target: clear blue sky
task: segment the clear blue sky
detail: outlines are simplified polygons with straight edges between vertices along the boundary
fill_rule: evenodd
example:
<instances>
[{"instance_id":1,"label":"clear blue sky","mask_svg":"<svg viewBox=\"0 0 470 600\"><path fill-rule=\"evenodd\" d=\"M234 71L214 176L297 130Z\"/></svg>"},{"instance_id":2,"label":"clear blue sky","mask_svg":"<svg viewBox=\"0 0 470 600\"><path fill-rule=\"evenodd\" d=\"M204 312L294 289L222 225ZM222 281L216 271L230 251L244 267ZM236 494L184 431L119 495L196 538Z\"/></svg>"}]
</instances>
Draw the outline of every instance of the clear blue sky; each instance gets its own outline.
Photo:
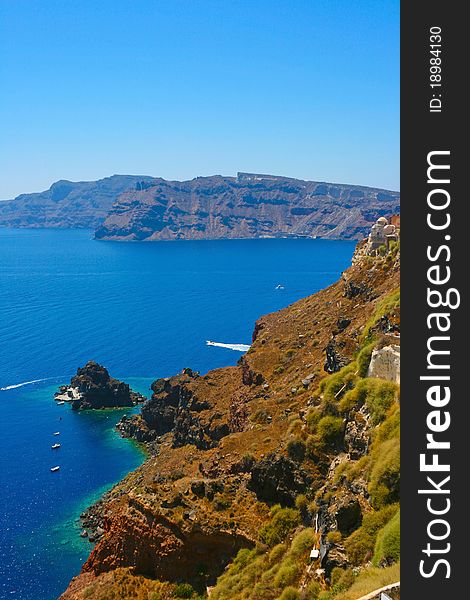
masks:
<instances>
[{"instance_id":1,"label":"clear blue sky","mask_svg":"<svg viewBox=\"0 0 470 600\"><path fill-rule=\"evenodd\" d=\"M273 173L308 179L368 185L399 189L399 0L0 0L0 198L5 199L21 193L46 189L57 179L92 180L116 173L156 175L171 179L188 179L198 175L234 175L238 170Z\"/></svg>"}]
</instances>

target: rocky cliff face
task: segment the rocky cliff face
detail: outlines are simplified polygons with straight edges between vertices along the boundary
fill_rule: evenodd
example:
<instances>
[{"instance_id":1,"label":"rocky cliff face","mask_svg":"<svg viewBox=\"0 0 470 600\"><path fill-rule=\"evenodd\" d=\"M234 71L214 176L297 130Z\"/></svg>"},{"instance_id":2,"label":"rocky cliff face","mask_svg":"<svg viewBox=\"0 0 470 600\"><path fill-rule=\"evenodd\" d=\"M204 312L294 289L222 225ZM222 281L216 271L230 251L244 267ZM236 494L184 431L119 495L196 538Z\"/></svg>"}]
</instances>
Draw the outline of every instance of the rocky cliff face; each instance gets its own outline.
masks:
<instances>
[{"instance_id":1,"label":"rocky cliff face","mask_svg":"<svg viewBox=\"0 0 470 600\"><path fill-rule=\"evenodd\" d=\"M239 174L237 178L219 176L201 177L185 182L157 180L140 191L133 190L122 194L117 200L106 219L96 232L96 239L151 241L156 240L279 237L322 237L334 239L360 239L369 231L371 226L379 216L389 215L399 210L399 193L358 186L321 183L281 177Z\"/></svg>"},{"instance_id":2,"label":"rocky cliff face","mask_svg":"<svg viewBox=\"0 0 470 600\"><path fill-rule=\"evenodd\" d=\"M56 401L72 402L72 409L77 410L130 407L146 400L142 395L131 390L128 384L111 377L106 368L93 361L89 361L84 367L78 368L77 373L72 379L69 386L62 386L55 396Z\"/></svg>"},{"instance_id":3,"label":"rocky cliff face","mask_svg":"<svg viewBox=\"0 0 470 600\"><path fill-rule=\"evenodd\" d=\"M366 376L374 346L399 345L399 306L396 296L399 279L399 255L359 259L335 284L276 313L261 318L256 324L251 348L238 365L200 375L186 368L181 374L154 382L152 397L142 407L141 414L124 420L119 427L126 435L148 441L151 452L145 464L122 480L94 510L93 522L100 524L100 538L79 576L75 578L61 600L112 597L125 576L126 586L137 585L150 596L157 579L163 582L159 597L166 599L183 592L181 581L202 593L209 589L214 600L260 599L275 600L289 587L295 587L289 598L314 598L313 592L332 585L339 572L347 587L373 558L382 567L392 564L397 557L374 547L379 530L396 517L398 490L396 431L399 424L396 383ZM372 575L367 571L366 592L395 580L396 570L381 569L379 586ZM320 556L310 569L309 556L313 546ZM185 597L192 597L191 588L185 588ZM393 323L393 329L383 327L383 323Z\"/></svg>"},{"instance_id":4,"label":"rocky cliff face","mask_svg":"<svg viewBox=\"0 0 470 600\"><path fill-rule=\"evenodd\" d=\"M153 178L138 176L115 175L97 181L85 182L73 182L64 180L54 183L49 190L43 192L28 194L22 194L12 200L0 202L0 227L36 228L41 227L66 228L95 228L102 223L117 197L124 191L141 187L143 182L151 180Z\"/></svg>"},{"instance_id":5,"label":"rocky cliff face","mask_svg":"<svg viewBox=\"0 0 470 600\"><path fill-rule=\"evenodd\" d=\"M96 239L149 241L160 240L277 237L321 237L335 239L359 239L368 233L376 219L399 211L399 193L369 187L314 182L282 177L239 173L237 177L201 177L181 182L141 176L116 175L93 182L57 181L45 192L21 195L13 200L0 202L0 227L27 227L96 228Z\"/></svg>"}]
</instances>

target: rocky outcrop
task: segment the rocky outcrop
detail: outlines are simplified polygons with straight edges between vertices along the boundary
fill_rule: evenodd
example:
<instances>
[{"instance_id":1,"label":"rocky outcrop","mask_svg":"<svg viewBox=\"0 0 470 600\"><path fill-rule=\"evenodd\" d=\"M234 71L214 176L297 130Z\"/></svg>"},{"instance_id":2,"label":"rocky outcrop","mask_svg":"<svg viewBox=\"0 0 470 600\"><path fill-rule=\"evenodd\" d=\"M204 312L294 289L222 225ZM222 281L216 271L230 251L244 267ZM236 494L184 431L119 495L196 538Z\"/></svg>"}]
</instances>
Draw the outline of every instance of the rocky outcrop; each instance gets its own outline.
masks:
<instances>
[{"instance_id":1,"label":"rocky outcrop","mask_svg":"<svg viewBox=\"0 0 470 600\"><path fill-rule=\"evenodd\" d=\"M279 456L274 454L270 454L252 467L249 488L255 492L259 500L271 503L279 503L290 506L293 506L295 502L295 497L305 491L310 482L308 474L301 469L295 462L284 456Z\"/></svg>"},{"instance_id":2,"label":"rocky outcrop","mask_svg":"<svg viewBox=\"0 0 470 600\"><path fill-rule=\"evenodd\" d=\"M100 225L107 215L117 197L124 192L132 189L139 190L154 178L138 176L122 175L114 175L97 181L83 182L74 182L63 180L55 182L48 191L20 195L14 199L0 202L0 227L37 228L41 227L56 228L95 228Z\"/></svg>"},{"instance_id":3,"label":"rocky outcrop","mask_svg":"<svg viewBox=\"0 0 470 600\"><path fill-rule=\"evenodd\" d=\"M329 509L330 514L334 520L336 525L335 529L339 531L345 536L349 534L360 526L362 522L362 509L357 497L351 494L345 494L340 496L336 503L332 504Z\"/></svg>"},{"instance_id":4,"label":"rocky outcrop","mask_svg":"<svg viewBox=\"0 0 470 600\"><path fill-rule=\"evenodd\" d=\"M340 351L341 341L340 343L333 337L328 343L325 349L325 356L326 358L324 366L324 370L328 373L333 373L339 371L343 367L347 365L350 361L347 357L343 356Z\"/></svg>"},{"instance_id":5,"label":"rocky outcrop","mask_svg":"<svg viewBox=\"0 0 470 600\"><path fill-rule=\"evenodd\" d=\"M237 177L198 177L189 181L167 181L160 178L142 190L135 190L122 194L117 200L103 224L96 230L96 239L151 241L157 240L277 237L320 237L332 239L362 239L378 217L399 211L399 193L372 188L297 180L292 178L239 173Z\"/></svg>"},{"instance_id":6,"label":"rocky outcrop","mask_svg":"<svg viewBox=\"0 0 470 600\"><path fill-rule=\"evenodd\" d=\"M356 413L354 420L350 420L346 425L344 439L345 447L349 454L349 457L353 460L357 460L366 454L368 450L370 442L370 418L364 406Z\"/></svg>"},{"instance_id":7,"label":"rocky outcrop","mask_svg":"<svg viewBox=\"0 0 470 600\"><path fill-rule=\"evenodd\" d=\"M116 427L127 437L132 437L138 441L153 441L159 436L172 432L172 442L174 447L192 444L201 449L206 449L216 445L219 440L230 433L230 424L228 415L222 415L216 411L211 410L211 404L204 399L199 399L191 388L190 383L199 378L199 374L194 372L190 369L184 369L181 374L171 378L162 378L155 381L151 387L153 391L152 397L142 405L141 414L123 418Z\"/></svg>"},{"instance_id":8,"label":"rocky outcrop","mask_svg":"<svg viewBox=\"0 0 470 600\"><path fill-rule=\"evenodd\" d=\"M107 539L106 545L98 544L92 552L84 568L85 572L101 573L120 567L133 567L137 572L153 578L179 582L183 574L194 582L199 576L202 581L215 582L215 578L227 563L230 557L242 547L251 547L254 543L242 535L232 531L214 528L190 518L191 513L186 513L186 518L178 525L165 515L139 499L133 498L127 503L126 508L110 521L105 521L104 525ZM110 546L115 548L114 552L109 552Z\"/></svg>"},{"instance_id":9,"label":"rocky outcrop","mask_svg":"<svg viewBox=\"0 0 470 600\"><path fill-rule=\"evenodd\" d=\"M72 409L77 410L130 407L146 400L142 395L131 390L128 384L111 377L106 368L93 361L89 361L84 367L78 368L77 373L72 379L69 386L61 386L55 396L56 401L72 402Z\"/></svg>"},{"instance_id":10,"label":"rocky outcrop","mask_svg":"<svg viewBox=\"0 0 470 600\"><path fill-rule=\"evenodd\" d=\"M131 438L141 443L150 443L155 441L158 436L157 431L149 428L147 424L144 420L141 415L132 415L130 416L124 415L118 423L117 422L116 428L123 438Z\"/></svg>"}]
</instances>

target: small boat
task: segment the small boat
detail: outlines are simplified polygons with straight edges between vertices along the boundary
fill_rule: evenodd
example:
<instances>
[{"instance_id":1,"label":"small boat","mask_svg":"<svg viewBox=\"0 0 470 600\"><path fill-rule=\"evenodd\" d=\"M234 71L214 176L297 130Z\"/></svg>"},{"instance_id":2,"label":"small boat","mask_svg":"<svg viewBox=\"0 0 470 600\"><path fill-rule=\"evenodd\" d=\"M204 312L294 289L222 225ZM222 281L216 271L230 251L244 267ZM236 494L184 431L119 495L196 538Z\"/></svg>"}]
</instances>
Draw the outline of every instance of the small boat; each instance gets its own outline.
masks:
<instances>
[{"instance_id":1,"label":"small boat","mask_svg":"<svg viewBox=\"0 0 470 600\"><path fill-rule=\"evenodd\" d=\"M56 432L54 432L53 435L55 436L60 435L60 432L58 431Z\"/></svg>"},{"instance_id":2,"label":"small boat","mask_svg":"<svg viewBox=\"0 0 470 600\"><path fill-rule=\"evenodd\" d=\"M55 466L51 468L50 471L52 472L56 472L60 470L60 466Z\"/></svg>"},{"instance_id":3,"label":"small boat","mask_svg":"<svg viewBox=\"0 0 470 600\"><path fill-rule=\"evenodd\" d=\"M276 290L280 289L284 289L284 286L280 284L278 284L275 288Z\"/></svg>"},{"instance_id":4,"label":"small boat","mask_svg":"<svg viewBox=\"0 0 470 600\"><path fill-rule=\"evenodd\" d=\"M52 445L51 448L52 449L57 449L61 447L61 444L60 443L56 443Z\"/></svg>"},{"instance_id":5,"label":"small boat","mask_svg":"<svg viewBox=\"0 0 470 600\"><path fill-rule=\"evenodd\" d=\"M65 401L59 401L58 400L57 405L61 405L65 404Z\"/></svg>"},{"instance_id":6,"label":"small boat","mask_svg":"<svg viewBox=\"0 0 470 600\"><path fill-rule=\"evenodd\" d=\"M214 346L216 345L216 343L210 340L207 340L206 343L207 345Z\"/></svg>"}]
</instances>

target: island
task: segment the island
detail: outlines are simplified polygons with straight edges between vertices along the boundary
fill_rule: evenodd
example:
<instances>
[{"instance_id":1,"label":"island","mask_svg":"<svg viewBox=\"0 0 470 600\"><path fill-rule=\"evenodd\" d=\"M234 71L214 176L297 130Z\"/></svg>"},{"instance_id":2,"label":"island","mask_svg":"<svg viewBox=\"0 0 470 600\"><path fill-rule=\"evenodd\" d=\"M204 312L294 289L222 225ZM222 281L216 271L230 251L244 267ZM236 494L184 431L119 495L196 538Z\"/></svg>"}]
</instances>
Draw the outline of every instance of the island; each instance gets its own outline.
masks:
<instances>
[{"instance_id":1,"label":"island","mask_svg":"<svg viewBox=\"0 0 470 600\"><path fill-rule=\"evenodd\" d=\"M77 369L76 375L72 377L69 385L61 386L53 398L58 402L70 402L73 410L80 410L113 408L132 407L146 400L143 395L130 389L129 385L110 376L108 370L91 359L85 366Z\"/></svg>"}]
</instances>

